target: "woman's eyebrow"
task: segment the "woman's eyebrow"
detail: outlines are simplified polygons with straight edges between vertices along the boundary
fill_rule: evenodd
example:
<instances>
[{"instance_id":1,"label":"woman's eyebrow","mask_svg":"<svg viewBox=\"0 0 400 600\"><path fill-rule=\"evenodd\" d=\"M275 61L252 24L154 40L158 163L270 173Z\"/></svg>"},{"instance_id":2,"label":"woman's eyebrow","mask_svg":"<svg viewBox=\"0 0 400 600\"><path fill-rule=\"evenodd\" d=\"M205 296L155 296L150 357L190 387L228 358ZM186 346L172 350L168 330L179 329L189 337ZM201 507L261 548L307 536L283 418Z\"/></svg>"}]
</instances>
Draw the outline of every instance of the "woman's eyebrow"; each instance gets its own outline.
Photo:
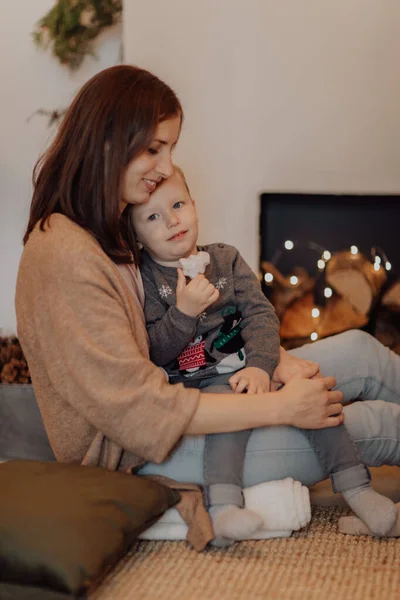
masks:
<instances>
[{"instance_id":1,"label":"woman's eyebrow","mask_svg":"<svg viewBox=\"0 0 400 600\"><path fill-rule=\"evenodd\" d=\"M167 141L159 139L154 139L154 142L159 143L165 145L169 144L168 143Z\"/></svg>"}]
</instances>

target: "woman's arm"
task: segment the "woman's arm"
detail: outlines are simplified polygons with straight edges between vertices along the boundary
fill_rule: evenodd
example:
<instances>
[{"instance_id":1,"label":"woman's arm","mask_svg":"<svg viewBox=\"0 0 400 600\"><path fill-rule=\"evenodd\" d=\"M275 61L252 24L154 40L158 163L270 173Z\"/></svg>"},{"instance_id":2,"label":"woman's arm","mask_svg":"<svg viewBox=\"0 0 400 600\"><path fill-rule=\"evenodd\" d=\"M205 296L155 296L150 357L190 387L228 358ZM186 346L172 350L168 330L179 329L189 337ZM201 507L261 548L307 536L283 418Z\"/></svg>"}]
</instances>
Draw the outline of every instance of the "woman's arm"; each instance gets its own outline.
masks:
<instances>
[{"instance_id":1,"label":"woman's arm","mask_svg":"<svg viewBox=\"0 0 400 600\"><path fill-rule=\"evenodd\" d=\"M334 377L311 379L316 368L312 365L301 373L294 375L281 391L258 395L248 394L246 396L233 394L202 394L196 410L184 433L190 435L216 433L234 431L245 429L277 425L289 425L309 429L316 429L336 426L343 422L342 407L342 393L337 391L330 391L336 384Z\"/></svg>"}]
</instances>

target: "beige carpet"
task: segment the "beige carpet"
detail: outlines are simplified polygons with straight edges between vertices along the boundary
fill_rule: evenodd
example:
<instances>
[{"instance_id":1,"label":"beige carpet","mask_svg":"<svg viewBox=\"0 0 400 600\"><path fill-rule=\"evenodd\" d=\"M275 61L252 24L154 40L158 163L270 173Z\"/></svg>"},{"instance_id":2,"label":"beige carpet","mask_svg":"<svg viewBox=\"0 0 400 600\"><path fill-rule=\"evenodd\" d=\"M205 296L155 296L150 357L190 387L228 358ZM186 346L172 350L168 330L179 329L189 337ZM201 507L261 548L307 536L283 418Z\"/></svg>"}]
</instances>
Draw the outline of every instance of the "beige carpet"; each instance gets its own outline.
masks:
<instances>
[{"instance_id":1,"label":"beige carpet","mask_svg":"<svg viewBox=\"0 0 400 600\"><path fill-rule=\"evenodd\" d=\"M137 542L128 556L123 559L97 591L90 594L90 600L212 600L266 599L283 600L400 600L400 539L379 540L366 537L355 537L338 534L336 527L338 516L349 512L341 507L326 508L317 506L313 510L313 519L308 527L290 538L236 543L233 547L224 550L212 549L198 554L184 542Z\"/></svg>"}]
</instances>

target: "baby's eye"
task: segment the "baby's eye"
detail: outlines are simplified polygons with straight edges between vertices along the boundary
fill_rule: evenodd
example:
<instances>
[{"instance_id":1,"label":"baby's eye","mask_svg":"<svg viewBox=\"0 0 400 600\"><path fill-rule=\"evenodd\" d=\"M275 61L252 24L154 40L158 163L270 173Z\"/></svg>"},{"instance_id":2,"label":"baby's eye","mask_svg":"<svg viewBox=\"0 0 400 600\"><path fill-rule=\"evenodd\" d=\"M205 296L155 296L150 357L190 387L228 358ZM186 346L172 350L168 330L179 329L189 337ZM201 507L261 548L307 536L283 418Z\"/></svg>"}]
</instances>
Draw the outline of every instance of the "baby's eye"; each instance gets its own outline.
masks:
<instances>
[{"instance_id":1,"label":"baby's eye","mask_svg":"<svg viewBox=\"0 0 400 600\"><path fill-rule=\"evenodd\" d=\"M177 201L179 202L176 202L173 206L174 209L178 209L182 207L184 204L185 203L181 201Z\"/></svg>"},{"instance_id":2,"label":"baby's eye","mask_svg":"<svg viewBox=\"0 0 400 600\"><path fill-rule=\"evenodd\" d=\"M148 217L148 221L155 221L159 216L159 215L155 213L153 214Z\"/></svg>"}]
</instances>

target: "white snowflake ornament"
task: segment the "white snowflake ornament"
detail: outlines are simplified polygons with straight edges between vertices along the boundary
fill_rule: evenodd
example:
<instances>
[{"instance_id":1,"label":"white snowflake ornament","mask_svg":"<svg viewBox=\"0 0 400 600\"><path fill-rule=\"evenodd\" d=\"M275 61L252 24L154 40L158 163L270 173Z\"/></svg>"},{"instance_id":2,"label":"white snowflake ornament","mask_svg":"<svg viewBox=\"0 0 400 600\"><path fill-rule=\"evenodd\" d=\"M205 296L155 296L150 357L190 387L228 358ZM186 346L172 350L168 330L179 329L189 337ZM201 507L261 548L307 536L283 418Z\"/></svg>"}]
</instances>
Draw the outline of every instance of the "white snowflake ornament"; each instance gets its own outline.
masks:
<instances>
[{"instance_id":1,"label":"white snowflake ornament","mask_svg":"<svg viewBox=\"0 0 400 600\"><path fill-rule=\"evenodd\" d=\"M172 290L170 286L168 285L162 285L158 290L160 297L165 299L166 298L170 295L172 294Z\"/></svg>"},{"instance_id":2,"label":"white snowflake ornament","mask_svg":"<svg viewBox=\"0 0 400 600\"><path fill-rule=\"evenodd\" d=\"M225 286L227 283L227 279L224 277L220 277L215 286L217 290L222 290Z\"/></svg>"}]
</instances>

